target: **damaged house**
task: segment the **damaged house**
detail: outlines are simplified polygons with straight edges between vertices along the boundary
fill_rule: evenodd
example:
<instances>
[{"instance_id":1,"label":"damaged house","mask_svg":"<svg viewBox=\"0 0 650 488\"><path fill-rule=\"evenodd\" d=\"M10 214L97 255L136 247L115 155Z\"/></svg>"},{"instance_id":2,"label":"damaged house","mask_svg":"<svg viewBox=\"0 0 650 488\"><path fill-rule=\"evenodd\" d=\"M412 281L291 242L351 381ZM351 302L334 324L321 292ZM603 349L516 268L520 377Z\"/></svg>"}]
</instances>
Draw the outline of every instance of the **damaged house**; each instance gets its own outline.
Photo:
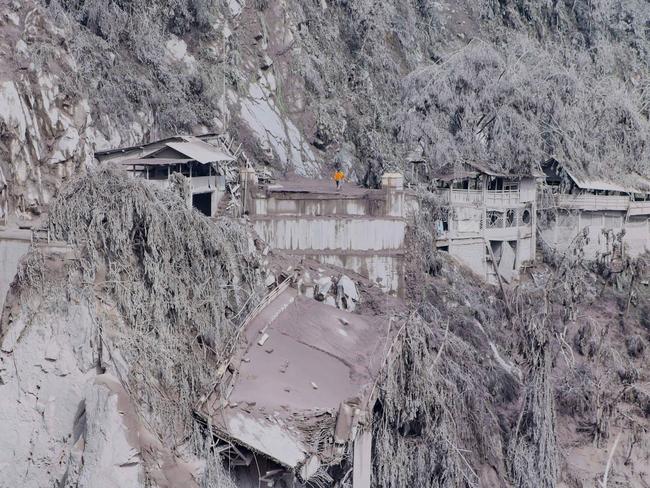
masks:
<instances>
[{"instance_id":1,"label":"damaged house","mask_svg":"<svg viewBox=\"0 0 650 488\"><path fill-rule=\"evenodd\" d=\"M443 170L434 175L435 190L444 214L436 223L437 248L446 251L469 267L488 282L496 283L500 277L508 283L517 278L522 267L534 260L536 251L536 205L537 175L513 175L497 172L477 164L466 163L454 168Z\"/></svg>"},{"instance_id":2,"label":"damaged house","mask_svg":"<svg viewBox=\"0 0 650 488\"><path fill-rule=\"evenodd\" d=\"M244 197L243 208L248 213L256 231L262 239L272 247L289 255L314 259L320 262L349 269L379 284L384 291L400 294L403 289L405 245L408 220L416 206L415 195L403 187L403 175L396 173L387 173L382 176L382 189L369 189L346 183L338 192L333 181L298 178L259 185L253 170L244 170L242 184Z\"/></svg>"},{"instance_id":3,"label":"damaged house","mask_svg":"<svg viewBox=\"0 0 650 488\"><path fill-rule=\"evenodd\" d=\"M365 315L330 306L312 298L300 281L288 278L270 293L244 322L238 344L234 346L230 360L218 370L216 385L199 404L197 412L218 440L216 449L225 457L238 486L247 487L269 486L282 487L330 486L337 481L356 488L369 488L371 476L372 414L377 394L376 382L380 369L385 365L390 328L386 317Z\"/></svg>"},{"instance_id":4,"label":"damaged house","mask_svg":"<svg viewBox=\"0 0 650 488\"><path fill-rule=\"evenodd\" d=\"M637 174L634 185L619 184L610 180L606 181L577 174L555 159L550 159L543 166L547 188L541 206L546 210L551 210L541 229L541 236L545 243L552 248L563 251L570 247L580 233L587 236L582 246L587 259L618 258L627 255L634 257L650 250L650 180Z\"/></svg>"},{"instance_id":5,"label":"damaged house","mask_svg":"<svg viewBox=\"0 0 650 488\"><path fill-rule=\"evenodd\" d=\"M129 172L133 177L145 179L163 187L169 187L171 175L179 173L188 178L190 194L188 203L206 215L212 217L217 215L223 205L222 199L226 193L226 182L223 166L236 160L229 143L223 136L210 134L202 136L177 136L142 145L96 152L95 157L100 163L119 165Z\"/></svg>"}]
</instances>

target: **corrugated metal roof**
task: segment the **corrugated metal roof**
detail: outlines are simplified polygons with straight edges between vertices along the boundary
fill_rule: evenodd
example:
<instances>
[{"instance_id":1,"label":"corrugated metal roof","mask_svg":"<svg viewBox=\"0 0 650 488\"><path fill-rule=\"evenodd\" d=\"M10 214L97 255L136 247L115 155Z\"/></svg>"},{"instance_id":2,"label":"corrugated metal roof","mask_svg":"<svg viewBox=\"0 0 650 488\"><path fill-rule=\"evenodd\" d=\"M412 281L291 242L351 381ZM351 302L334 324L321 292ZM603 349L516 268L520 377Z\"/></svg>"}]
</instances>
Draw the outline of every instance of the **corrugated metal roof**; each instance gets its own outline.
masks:
<instances>
[{"instance_id":1,"label":"corrugated metal roof","mask_svg":"<svg viewBox=\"0 0 650 488\"><path fill-rule=\"evenodd\" d=\"M456 165L449 165L438 170L433 173L433 177L443 181L449 181L474 177L480 174L484 174L495 177L499 177L511 179L517 179L529 177L540 177L544 175L540 170L533 168L529 171L525 173L506 173L502 171L496 171L481 163L465 161Z\"/></svg>"},{"instance_id":2,"label":"corrugated metal roof","mask_svg":"<svg viewBox=\"0 0 650 488\"><path fill-rule=\"evenodd\" d=\"M618 183L611 179L605 180L588 176L583 173L579 173L569 168L555 157L551 157L543 165L546 175L548 181L558 181L560 177L560 173L558 168L565 172L577 187L584 190L601 191L610 191L624 193L633 193L646 194L650 193L650 180L639 174L630 175L635 179L635 185L627 185L620 177Z\"/></svg>"},{"instance_id":3,"label":"corrugated metal roof","mask_svg":"<svg viewBox=\"0 0 650 488\"><path fill-rule=\"evenodd\" d=\"M173 136L143 144L132 146L95 151L95 156L100 157L117 153L124 153L136 150L144 149L151 146L171 141L180 140L188 140L190 137L198 140L217 137L221 134L215 133L209 133L196 136L182 136L184 135Z\"/></svg>"},{"instance_id":4,"label":"corrugated metal roof","mask_svg":"<svg viewBox=\"0 0 650 488\"><path fill-rule=\"evenodd\" d=\"M166 146L199 162L204 164L222 161L234 161L234 157L220 150L212 145L197 139L191 142L172 142L166 143Z\"/></svg>"},{"instance_id":5,"label":"corrugated metal roof","mask_svg":"<svg viewBox=\"0 0 650 488\"><path fill-rule=\"evenodd\" d=\"M638 178L642 185L636 186L626 186L609 181L582 177L578 177L564 166L564 169L569 176L579 188L587 190L614 191L624 193L650 193L650 182L639 175ZM646 189L640 188L645 185Z\"/></svg>"},{"instance_id":6,"label":"corrugated metal roof","mask_svg":"<svg viewBox=\"0 0 650 488\"><path fill-rule=\"evenodd\" d=\"M118 161L117 164L128 166L160 166L164 165L185 164L195 160L191 159L162 158L145 158L143 159L133 159Z\"/></svg>"}]
</instances>

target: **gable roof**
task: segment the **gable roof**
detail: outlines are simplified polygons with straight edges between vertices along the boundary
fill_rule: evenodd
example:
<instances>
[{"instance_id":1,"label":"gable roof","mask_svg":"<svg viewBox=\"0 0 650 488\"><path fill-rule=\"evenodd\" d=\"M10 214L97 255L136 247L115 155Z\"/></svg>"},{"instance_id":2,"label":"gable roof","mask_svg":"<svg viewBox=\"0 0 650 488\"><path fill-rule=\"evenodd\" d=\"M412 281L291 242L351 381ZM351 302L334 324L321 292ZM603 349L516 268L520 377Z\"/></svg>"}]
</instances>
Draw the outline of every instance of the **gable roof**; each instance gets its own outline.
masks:
<instances>
[{"instance_id":1,"label":"gable roof","mask_svg":"<svg viewBox=\"0 0 650 488\"><path fill-rule=\"evenodd\" d=\"M165 144L168 147L191 159L203 164L226 161L234 161L235 158L218 149L217 147L197 139L197 140L189 142L169 142Z\"/></svg>"},{"instance_id":2,"label":"gable roof","mask_svg":"<svg viewBox=\"0 0 650 488\"><path fill-rule=\"evenodd\" d=\"M173 158L144 158L140 159L130 159L122 160L117 163L126 166L162 166L178 164L185 164L195 160L191 159L185 159L181 158L177 159Z\"/></svg>"},{"instance_id":3,"label":"gable roof","mask_svg":"<svg viewBox=\"0 0 650 488\"><path fill-rule=\"evenodd\" d=\"M218 162L232 161L236 159L222 140L218 134L207 134L198 136L185 135L166 138L140 145L121 148L117 148L95 152L95 157L101 162L111 161L118 162L127 159L131 160L144 158L167 159L187 159L204 164Z\"/></svg>"}]
</instances>

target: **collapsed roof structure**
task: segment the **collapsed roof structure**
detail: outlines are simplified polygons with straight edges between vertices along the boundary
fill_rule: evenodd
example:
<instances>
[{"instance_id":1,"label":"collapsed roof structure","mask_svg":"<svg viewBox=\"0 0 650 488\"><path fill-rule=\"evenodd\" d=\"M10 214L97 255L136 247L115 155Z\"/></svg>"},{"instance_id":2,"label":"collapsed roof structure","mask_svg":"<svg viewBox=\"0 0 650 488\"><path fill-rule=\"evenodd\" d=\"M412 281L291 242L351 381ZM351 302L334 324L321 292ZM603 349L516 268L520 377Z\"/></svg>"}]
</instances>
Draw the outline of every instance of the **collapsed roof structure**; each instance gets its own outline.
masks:
<instances>
[{"instance_id":1,"label":"collapsed roof structure","mask_svg":"<svg viewBox=\"0 0 650 488\"><path fill-rule=\"evenodd\" d=\"M266 482L268 486L300 486L352 476L353 488L369 488L371 468L371 418L376 396L376 380L388 354L390 323L385 317L369 316L338 309L305 296L288 278L262 302L242 326L240 341L234 348L230 361L219 370L216 384L197 408L197 412L219 440L219 451L226 455L240 486L258 486L258 482Z\"/></svg>"}]
</instances>

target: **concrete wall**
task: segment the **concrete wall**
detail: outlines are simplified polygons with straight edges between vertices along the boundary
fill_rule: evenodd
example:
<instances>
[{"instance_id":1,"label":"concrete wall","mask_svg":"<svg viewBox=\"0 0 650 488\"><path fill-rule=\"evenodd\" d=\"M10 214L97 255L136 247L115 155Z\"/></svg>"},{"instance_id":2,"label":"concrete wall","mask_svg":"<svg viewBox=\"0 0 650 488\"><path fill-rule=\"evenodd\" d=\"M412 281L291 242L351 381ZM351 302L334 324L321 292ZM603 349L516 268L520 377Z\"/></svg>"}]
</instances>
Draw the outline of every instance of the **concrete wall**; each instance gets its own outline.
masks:
<instances>
[{"instance_id":1,"label":"concrete wall","mask_svg":"<svg viewBox=\"0 0 650 488\"><path fill-rule=\"evenodd\" d=\"M573 213L560 213L552 225L542 231L542 239L560 252L564 252L569 247L576 237L583 229L587 229L588 241L584 248L586 259L595 259L600 255L611 252L612 240L602 231L609 230L619 234L624 227L625 235L623 240L627 254L634 257L650 249L650 224L647 216L638 216L630 217L625 222L625 212L607 211L577 211Z\"/></svg>"},{"instance_id":2,"label":"concrete wall","mask_svg":"<svg viewBox=\"0 0 650 488\"><path fill-rule=\"evenodd\" d=\"M537 182L534 178L525 178L520 181L520 202L523 203L533 202L536 200Z\"/></svg>"},{"instance_id":3,"label":"concrete wall","mask_svg":"<svg viewBox=\"0 0 650 488\"><path fill-rule=\"evenodd\" d=\"M379 284L382 289L387 292L402 290L404 285L403 280L403 259L401 256L381 255L361 255L331 254L319 253L317 254L309 254L309 257L323 263L340 267L351 270Z\"/></svg>"},{"instance_id":4,"label":"concrete wall","mask_svg":"<svg viewBox=\"0 0 650 488\"><path fill-rule=\"evenodd\" d=\"M383 208L375 210L369 200L344 198L338 199L334 199L298 198L294 199L284 198L256 198L254 212L258 215L290 215L313 216L348 215L365 216L369 216L375 213L379 214L383 213ZM384 202L378 202L382 208Z\"/></svg>"},{"instance_id":5,"label":"concrete wall","mask_svg":"<svg viewBox=\"0 0 650 488\"><path fill-rule=\"evenodd\" d=\"M532 236L527 238L523 238L518 241L518 246L517 263L518 267L526 261L531 261L535 259L536 251L535 247L535 243Z\"/></svg>"},{"instance_id":6,"label":"concrete wall","mask_svg":"<svg viewBox=\"0 0 650 488\"><path fill-rule=\"evenodd\" d=\"M320 218L284 216L275 218L255 219L254 225L257 232L271 247L288 250L332 250L355 251L382 250L395 250L403 248L407 222L397 219L333 217L324 217Z\"/></svg>"},{"instance_id":7,"label":"concrete wall","mask_svg":"<svg viewBox=\"0 0 650 488\"><path fill-rule=\"evenodd\" d=\"M31 242L23 240L3 239L0 236L0 311L4 305L6 295L18 269L18 265L23 256L28 252Z\"/></svg>"},{"instance_id":8,"label":"concrete wall","mask_svg":"<svg viewBox=\"0 0 650 488\"><path fill-rule=\"evenodd\" d=\"M641 216L637 217L630 217L625 225L626 234L624 238L627 253L632 256L637 256L645 252L650 251L650 218L647 216Z\"/></svg>"},{"instance_id":9,"label":"concrete wall","mask_svg":"<svg viewBox=\"0 0 650 488\"><path fill-rule=\"evenodd\" d=\"M307 256L321 262L351 270L376 282L386 291L399 293L403 288L403 258L408 216L415 210L417 202L414 197L400 189L389 186L381 190L371 190L338 195L308 191L257 192L250 197L251 219L258 235L272 247L293 254Z\"/></svg>"},{"instance_id":10,"label":"concrete wall","mask_svg":"<svg viewBox=\"0 0 650 488\"><path fill-rule=\"evenodd\" d=\"M463 239L453 240L449 245L449 253L468 267L479 276L486 280L488 270L485 258L487 250L485 241L481 237L476 239Z\"/></svg>"}]
</instances>

